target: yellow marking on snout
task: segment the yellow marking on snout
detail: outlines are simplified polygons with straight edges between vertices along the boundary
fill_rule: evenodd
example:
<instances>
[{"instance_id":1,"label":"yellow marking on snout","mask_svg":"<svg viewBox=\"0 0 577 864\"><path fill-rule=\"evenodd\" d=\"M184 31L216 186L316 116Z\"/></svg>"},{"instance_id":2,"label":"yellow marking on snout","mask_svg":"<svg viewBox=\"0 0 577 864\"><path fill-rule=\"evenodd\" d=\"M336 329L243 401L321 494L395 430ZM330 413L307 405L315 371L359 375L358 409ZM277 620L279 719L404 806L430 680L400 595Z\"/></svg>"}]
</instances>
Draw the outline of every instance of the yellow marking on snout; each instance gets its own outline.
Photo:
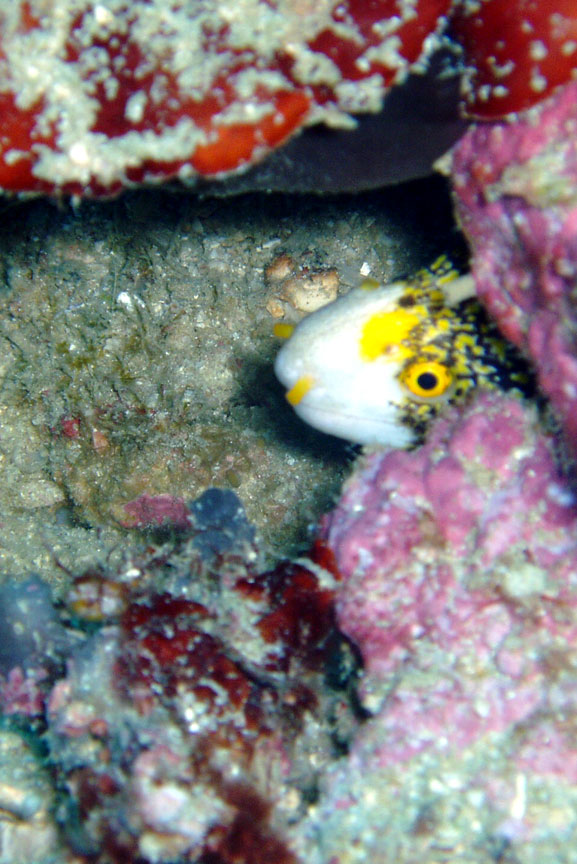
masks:
<instances>
[{"instance_id":1,"label":"yellow marking on snout","mask_svg":"<svg viewBox=\"0 0 577 864\"><path fill-rule=\"evenodd\" d=\"M299 378L293 387L285 393L285 397L292 406L298 405L306 395L313 387L315 383L313 376L306 375Z\"/></svg>"}]
</instances>

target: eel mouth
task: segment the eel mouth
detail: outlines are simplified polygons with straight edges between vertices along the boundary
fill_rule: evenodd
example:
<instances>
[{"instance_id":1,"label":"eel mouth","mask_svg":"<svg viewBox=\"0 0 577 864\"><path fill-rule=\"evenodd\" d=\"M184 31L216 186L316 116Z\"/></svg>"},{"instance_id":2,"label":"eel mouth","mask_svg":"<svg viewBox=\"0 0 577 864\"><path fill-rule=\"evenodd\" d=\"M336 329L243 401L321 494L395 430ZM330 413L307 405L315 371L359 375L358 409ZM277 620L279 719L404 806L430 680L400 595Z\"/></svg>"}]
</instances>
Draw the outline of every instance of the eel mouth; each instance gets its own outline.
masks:
<instances>
[{"instance_id":1,"label":"eel mouth","mask_svg":"<svg viewBox=\"0 0 577 864\"><path fill-rule=\"evenodd\" d=\"M382 416L375 416L349 410L345 407L323 406L321 402L313 399L303 399L294 409L299 418L314 428L324 433L362 445L387 445L397 448L406 448L414 442L414 435L411 429L407 427L399 420L392 418L386 419Z\"/></svg>"}]
</instances>

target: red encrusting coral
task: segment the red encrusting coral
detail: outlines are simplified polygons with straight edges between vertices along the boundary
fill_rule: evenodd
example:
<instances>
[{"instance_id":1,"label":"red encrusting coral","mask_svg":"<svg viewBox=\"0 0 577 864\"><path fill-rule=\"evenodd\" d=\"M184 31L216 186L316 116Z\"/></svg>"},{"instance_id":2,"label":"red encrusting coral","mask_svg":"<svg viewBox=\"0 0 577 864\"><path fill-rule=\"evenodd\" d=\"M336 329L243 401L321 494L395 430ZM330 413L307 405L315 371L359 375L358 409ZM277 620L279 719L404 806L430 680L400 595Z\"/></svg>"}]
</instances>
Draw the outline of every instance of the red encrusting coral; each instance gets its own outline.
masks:
<instances>
[{"instance_id":1,"label":"red encrusting coral","mask_svg":"<svg viewBox=\"0 0 577 864\"><path fill-rule=\"evenodd\" d=\"M467 80L466 95L467 112L472 116L481 119L493 119L529 108L547 97L557 88L575 76L577 65L577 9L574 0L557 0L553 4L547 0L483 0L479 3L465 0L457 4L452 23L452 32L462 46L470 75Z\"/></svg>"},{"instance_id":2,"label":"red encrusting coral","mask_svg":"<svg viewBox=\"0 0 577 864\"><path fill-rule=\"evenodd\" d=\"M320 587L318 578L312 570L304 565L283 563L264 577L268 602L273 608L258 621L258 628L266 644L275 643L283 645L283 656L276 659L275 666L287 671L296 658L308 668L320 668L326 649L324 641L334 628L334 586L324 590Z\"/></svg>"},{"instance_id":3,"label":"red encrusting coral","mask_svg":"<svg viewBox=\"0 0 577 864\"><path fill-rule=\"evenodd\" d=\"M145 597L131 604L121 618L121 651L117 663L117 684L126 698L134 701L140 713L147 714L157 701L158 685L162 691L162 701L169 702L177 698L179 691L186 689L194 699L206 704L206 708L215 719L232 708L244 710L253 690L243 669L227 655L226 647L220 639L202 629L203 622L211 615L202 604L168 594L159 594ZM249 718L245 717L250 728L255 712ZM223 692L226 696L225 700L219 699Z\"/></svg>"},{"instance_id":4,"label":"red encrusting coral","mask_svg":"<svg viewBox=\"0 0 577 864\"><path fill-rule=\"evenodd\" d=\"M440 29L451 0L418 0L410 5L401 0L375 0L371 4L350 0L302 8L297 2L278 7L264 1L229 4L203 4L173 7L168 15L161 0L100 4L55 0L49 5L32 0L0 7L0 73L4 79L0 100L3 133L0 148L0 187L14 191L64 192L71 194L112 194L127 185L175 177L221 175L259 160L304 125L323 121L346 124L349 111L377 111L388 87L402 78L430 47L428 39Z\"/></svg>"},{"instance_id":5,"label":"red encrusting coral","mask_svg":"<svg viewBox=\"0 0 577 864\"><path fill-rule=\"evenodd\" d=\"M389 89L403 82L410 70L425 71L443 32L462 49L467 112L476 118L495 119L534 106L575 75L577 18L572 0L561 0L553 6L546 0L456 0L372 0L333 0L323 4L288 2L278 7L263 0L177 6L167 14L163 0L107 3L27 0L0 2L0 116L3 124L0 145L0 187L8 190L98 196L115 194L126 186L175 178L223 177L257 163L300 129L321 122L341 127L351 126L351 115L378 112Z\"/></svg>"}]
</instances>

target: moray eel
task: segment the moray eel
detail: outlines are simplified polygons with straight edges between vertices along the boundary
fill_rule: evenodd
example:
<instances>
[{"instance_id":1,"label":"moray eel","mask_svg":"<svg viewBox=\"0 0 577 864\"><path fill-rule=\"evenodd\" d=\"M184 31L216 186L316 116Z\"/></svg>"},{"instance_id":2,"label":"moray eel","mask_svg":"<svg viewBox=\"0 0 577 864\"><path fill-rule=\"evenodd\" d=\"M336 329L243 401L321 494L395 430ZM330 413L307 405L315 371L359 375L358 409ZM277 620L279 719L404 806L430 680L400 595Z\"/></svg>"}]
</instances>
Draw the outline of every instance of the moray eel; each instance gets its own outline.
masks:
<instances>
[{"instance_id":1,"label":"moray eel","mask_svg":"<svg viewBox=\"0 0 577 864\"><path fill-rule=\"evenodd\" d=\"M528 393L532 387L531 376L517 350L503 339L476 300L472 276L459 274L446 256L441 256L430 268L419 271L414 277L383 286L367 278L360 287L306 317L295 327L282 324L275 326L276 335L287 338L276 359L274 372L287 389L286 398L303 421L324 432L361 444L382 444L403 449L420 443L432 419L450 404L461 402L478 386Z\"/></svg>"}]
</instances>

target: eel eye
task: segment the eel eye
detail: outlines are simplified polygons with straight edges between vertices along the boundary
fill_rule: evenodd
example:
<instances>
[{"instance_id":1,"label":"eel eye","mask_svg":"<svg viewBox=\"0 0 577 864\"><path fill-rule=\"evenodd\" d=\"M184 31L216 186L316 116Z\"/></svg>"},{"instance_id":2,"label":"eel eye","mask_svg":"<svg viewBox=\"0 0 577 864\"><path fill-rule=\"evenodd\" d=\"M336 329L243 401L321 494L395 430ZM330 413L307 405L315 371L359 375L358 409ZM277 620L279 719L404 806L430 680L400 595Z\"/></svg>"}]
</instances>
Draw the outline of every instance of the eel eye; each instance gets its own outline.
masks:
<instances>
[{"instance_id":1,"label":"eel eye","mask_svg":"<svg viewBox=\"0 0 577 864\"><path fill-rule=\"evenodd\" d=\"M402 372L401 380L406 389L414 396L425 400L437 398L445 394L453 382L453 377L449 368L441 363L432 360L414 362Z\"/></svg>"}]
</instances>

